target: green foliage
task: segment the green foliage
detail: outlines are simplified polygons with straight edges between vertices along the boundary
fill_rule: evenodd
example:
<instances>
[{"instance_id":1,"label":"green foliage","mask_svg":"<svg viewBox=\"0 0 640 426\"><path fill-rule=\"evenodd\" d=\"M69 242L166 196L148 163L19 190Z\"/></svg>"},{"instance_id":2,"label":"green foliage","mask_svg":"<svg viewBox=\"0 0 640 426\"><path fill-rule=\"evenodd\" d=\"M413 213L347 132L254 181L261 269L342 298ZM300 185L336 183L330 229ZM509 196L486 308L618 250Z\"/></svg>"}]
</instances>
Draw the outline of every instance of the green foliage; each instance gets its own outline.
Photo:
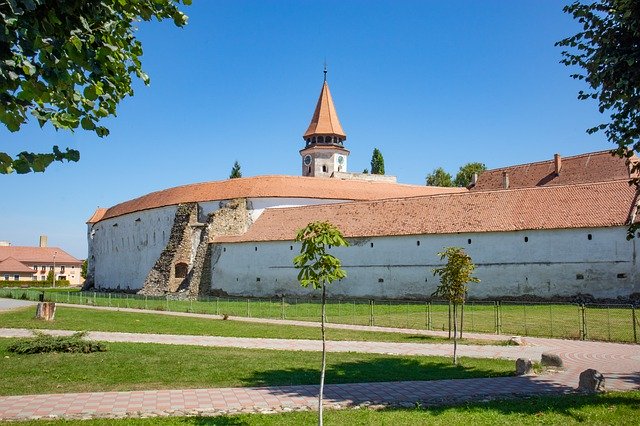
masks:
<instances>
[{"instance_id":1,"label":"green foliage","mask_svg":"<svg viewBox=\"0 0 640 426\"><path fill-rule=\"evenodd\" d=\"M570 48L562 52L563 58L561 63L571 67L579 66L583 71L571 75L572 78L585 81L589 87L589 91L580 91L578 96L580 100L597 99L600 113L610 112L610 123L601 124L587 130L588 134L603 130L609 141L617 146L616 153L622 157L629 157L640 150L640 9L637 0L598 0L586 3L576 1L564 7L563 11L573 16L582 26L582 30L575 35L559 41L555 45Z\"/></svg>"},{"instance_id":2,"label":"green foliage","mask_svg":"<svg viewBox=\"0 0 640 426\"><path fill-rule=\"evenodd\" d=\"M598 0L589 2L576 1L562 8L564 12L572 15L582 25L582 31L555 44L568 49L563 51L561 63L570 67L578 67L582 70L571 75L575 79L585 81L589 90L580 90L577 98L581 100L597 100L599 112L609 114L609 121L587 129L587 133L592 134L603 130L608 141L616 146L614 153L623 158L629 158L640 151L640 8L637 0ZM627 239L633 239L640 224L631 224L628 230ZM636 176L630 180L635 186L640 186L640 179ZM634 172L640 171L639 163L632 163Z\"/></svg>"},{"instance_id":3,"label":"green foliage","mask_svg":"<svg viewBox=\"0 0 640 426\"><path fill-rule=\"evenodd\" d=\"M82 261L81 268L81 277L84 279L88 278L87 277L88 260L86 259Z\"/></svg>"},{"instance_id":4,"label":"green foliage","mask_svg":"<svg viewBox=\"0 0 640 426\"><path fill-rule=\"evenodd\" d=\"M124 97L133 95L132 77L137 76L147 85L150 79L141 68L142 44L134 35L136 21L172 19L179 28L186 24L188 18L177 8L180 3L188 5L192 0L11 0L0 3L0 120L10 131L15 132L32 117L42 126L49 122L54 128L73 131L78 128L94 132L100 137L108 136L109 130L98 124L103 118L116 115L116 107ZM68 148L64 152L54 145L52 153L21 152L14 158L0 151L0 173L18 173L41 172L54 161L79 161L79 152Z\"/></svg>"},{"instance_id":5,"label":"green foliage","mask_svg":"<svg viewBox=\"0 0 640 426\"><path fill-rule=\"evenodd\" d=\"M362 173L365 174L369 174L369 169L367 168L365 168Z\"/></svg>"},{"instance_id":6,"label":"green foliage","mask_svg":"<svg viewBox=\"0 0 640 426\"><path fill-rule=\"evenodd\" d=\"M326 252L327 246L331 246L336 247L349 245L342 235L338 228L328 222L312 222L298 232L295 241L302 243L300 254L293 259L294 266L299 269L298 280L303 287L307 287L311 285L314 289L322 288L324 285L346 277L346 273L341 267L341 261L334 256Z\"/></svg>"},{"instance_id":7,"label":"green foliage","mask_svg":"<svg viewBox=\"0 0 640 426\"><path fill-rule=\"evenodd\" d=\"M454 180L455 186L462 187L466 187L470 185L472 181L473 174L476 173L479 175L487 169L485 163L476 162L472 162L461 166Z\"/></svg>"},{"instance_id":8,"label":"green foliage","mask_svg":"<svg viewBox=\"0 0 640 426\"><path fill-rule=\"evenodd\" d=\"M385 175L384 159L381 153L378 148L374 148L372 155L371 162L371 174Z\"/></svg>"},{"instance_id":9,"label":"green foliage","mask_svg":"<svg viewBox=\"0 0 640 426\"><path fill-rule=\"evenodd\" d=\"M232 179L236 178L240 178L242 177L241 168L239 163L236 159L232 168L229 178Z\"/></svg>"},{"instance_id":10,"label":"green foliage","mask_svg":"<svg viewBox=\"0 0 640 426\"><path fill-rule=\"evenodd\" d=\"M88 341L83 338L87 332L79 332L69 336L53 336L39 332L34 332L35 337L20 339L7 348L8 351L19 354L33 354L53 352L80 353L105 352L106 348L104 344L99 342Z\"/></svg>"},{"instance_id":11,"label":"green foliage","mask_svg":"<svg viewBox=\"0 0 640 426\"><path fill-rule=\"evenodd\" d=\"M441 167L438 167L431 173L427 175L426 180L426 185L429 186L450 187L454 186L453 183L452 176Z\"/></svg>"},{"instance_id":12,"label":"green foliage","mask_svg":"<svg viewBox=\"0 0 640 426\"><path fill-rule=\"evenodd\" d=\"M447 263L442 267L433 269L433 274L440 277L440 283L433 295L433 296L442 297L455 304L464 303L467 291L467 283L473 282L476 283L481 281L472 275L475 268L471 258L462 248L456 247L448 247L438 254L441 260L447 259Z\"/></svg>"},{"instance_id":13,"label":"green foliage","mask_svg":"<svg viewBox=\"0 0 640 426\"><path fill-rule=\"evenodd\" d=\"M51 278L51 280L39 281L8 281L4 280L0 281L0 288L7 287L33 287L37 288L46 287L51 287L53 283ZM70 280L56 280L56 287L65 287L70 286Z\"/></svg>"}]
</instances>

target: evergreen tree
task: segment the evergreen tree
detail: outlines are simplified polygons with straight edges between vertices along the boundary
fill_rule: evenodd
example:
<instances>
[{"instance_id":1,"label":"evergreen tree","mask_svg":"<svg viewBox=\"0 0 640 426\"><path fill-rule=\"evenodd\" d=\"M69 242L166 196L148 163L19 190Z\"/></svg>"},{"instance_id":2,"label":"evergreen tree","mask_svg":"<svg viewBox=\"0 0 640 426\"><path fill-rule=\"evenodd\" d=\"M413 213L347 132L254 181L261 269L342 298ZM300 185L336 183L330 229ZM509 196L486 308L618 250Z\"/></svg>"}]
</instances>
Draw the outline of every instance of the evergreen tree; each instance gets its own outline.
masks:
<instances>
[{"instance_id":1,"label":"evergreen tree","mask_svg":"<svg viewBox=\"0 0 640 426\"><path fill-rule=\"evenodd\" d=\"M229 178L231 179L238 178L242 177L241 168L239 163L236 159L232 168Z\"/></svg>"},{"instance_id":2,"label":"evergreen tree","mask_svg":"<svg viewBox=\"0 0 640 426\"><path fill-rule=\"evenodd\" d=\"M374 148L371 161L371 174L385 175L384 159L381 153L378 148Z\"/></svg>"}]
</instances>

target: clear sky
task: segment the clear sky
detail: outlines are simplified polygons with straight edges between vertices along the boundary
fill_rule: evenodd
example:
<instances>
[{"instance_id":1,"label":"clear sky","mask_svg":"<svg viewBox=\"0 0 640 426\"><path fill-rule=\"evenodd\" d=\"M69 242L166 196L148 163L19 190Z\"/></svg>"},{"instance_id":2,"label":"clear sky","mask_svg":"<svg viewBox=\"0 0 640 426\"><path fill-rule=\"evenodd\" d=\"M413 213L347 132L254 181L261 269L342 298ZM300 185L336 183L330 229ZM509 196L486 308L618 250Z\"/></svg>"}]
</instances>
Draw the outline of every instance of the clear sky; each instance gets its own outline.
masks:
<instances>
[{"instance_id":1,"label":"clear sky","mask_svg":"<svg viewBox=\"0 0 640 426\"><path fill-rule=\"evenodd\" d=\"M138 34L144 45L143 66L151 78L151 85L136 84L135 95L119 105L118 116L105 121L112 135L102 140L85 131L69 133L31 125L14 134L0 128L1 148L13 154L23 150L42 152L56 144L81 150L80 163L55 163L44 173L25 175L0 175L0 238L16 245L37 245L39 234L49 235L49 244L59 246L79 258L86 258L86 221L97 207L107 207L153 191L194 182L227 179L234 161L239 160L244 176L302 173L298 151L321 89L325 57L329 68L328 79L337 111L347 136L350 172L368 168L374 146L384 154L386 171L403 183L424 184L425 175L440 165L454 175L465 162L481 161L491 168L549 159L557 152L565 156L612 148L601 135L586 135L585 129L603 120L593 103L576 100L577 91L585 87L569 77L571 70L560 64L561 50L553 43L580 29L570 16L562 13L563 2L554 0L414 1L197 0L185 9L190 23L181 30L169 22L140 23Z\"/></svg>"}]
</instances>

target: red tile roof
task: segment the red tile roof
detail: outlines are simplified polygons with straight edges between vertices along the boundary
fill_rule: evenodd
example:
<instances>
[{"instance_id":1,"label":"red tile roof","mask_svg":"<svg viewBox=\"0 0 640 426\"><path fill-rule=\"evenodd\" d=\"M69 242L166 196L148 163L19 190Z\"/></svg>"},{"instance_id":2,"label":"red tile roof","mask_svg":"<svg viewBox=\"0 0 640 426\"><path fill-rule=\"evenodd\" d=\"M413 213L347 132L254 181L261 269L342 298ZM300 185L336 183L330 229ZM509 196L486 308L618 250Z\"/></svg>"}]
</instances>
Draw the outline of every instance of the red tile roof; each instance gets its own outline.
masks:
<instances>
[{"instance_id":1,"label":"red tile roof","mask_svg":"<svg viewBox=\"0 0 640 426\"><path fill-rule=\"evenodd\" d=\"M55 252L55 260L57 264L81 264L81 261L70 255L60 248L56 247L39 247L17 246L0 246L0 261L9 258L13 258L21 262L50 264L53 264L53 256Z\"/></svg>"},{"instance_id":2,"label":"red tile roof","mask_svg":"<svg viewBox=\"0 0 640 426\"><path fill-rule=\"evenodd\" d=\"M314 113L308 128L302 137L306 138L315 135L335 135L345 137L347 136L341 126L332 98L327 82L325 81L322 88Z\"/></svg>"},{"instance_id":3,"label":"red tile roof","mask_svg":"<svg viewBox=\"0 0 640 426\"><path fill-rule=\"evenodd\" d=\"M107 210L107 208L98 208L93 214L87 221L86 223L88 224L95 223L101 220L102 218L105 214Z\"/></svg>"},{"instance_id":4,"label":"red tile roof","mask_svg":"<svg viewBox=\"0 0 640 426\"><path fill-rule=\"evenodd\" d=\"M13 258L10 257L0 261L0 273L36 273L33 269Z\"/></svg>"},{"instance_id":5,"label":"red tile roof","mask_svg":"<svg viewBox=\"0 0 640 426\"><path fill-rule=\"evenodd\" d=\"M611 182L564 186L543 187L496 191L482 191L376 201L346 203L289 208L267 209L244 235L236 236L222 236L214 238L211 242L237 242L291 240L295 237L297 231L312 221L325 220L338 225L346 237L362 237L507 231L622 226L629 222L631 209L636 199L635 187L630 187L626 180Z\"/></svg>"},{"instance_id":6,"label":"red tile roof","mask_svg":"<svg viewBox=\"0 0 640 426\"><path fill-rule=\"evenodd\" d=\"M108 209L100 216L97 211L88 223L92 223L96 217L101 217L97 221L138 211L190 202L201 202L242 198L303 198L349 200L371 200L455 192L468 192L463 188L446 188L399 184L386 182L375 182L360 180L344 180L333 178L327 178L275 175L277 176L261 176L200 183L171 188L153 193L119 204Z\"/></svg>"},{"instance_id":7,"label":"red tile roof","mask_svg":"<svg viewBox=\"0 0 640 426\"><path fill-rule=\"evenodd\" d=\"M630 179L628 160L611 155L610 151L601 151L570 157L561 157L561 167L559 175L555 173L555 164L553 159L545 161L488 170L479 175L477 183L471 190L475 191L482 190L493 190L504 189L503 182L503 171L508 174L510 189L541 186L555 186ZM632 161L639 160L633 156Z\"/></svg>"}]
</instances>

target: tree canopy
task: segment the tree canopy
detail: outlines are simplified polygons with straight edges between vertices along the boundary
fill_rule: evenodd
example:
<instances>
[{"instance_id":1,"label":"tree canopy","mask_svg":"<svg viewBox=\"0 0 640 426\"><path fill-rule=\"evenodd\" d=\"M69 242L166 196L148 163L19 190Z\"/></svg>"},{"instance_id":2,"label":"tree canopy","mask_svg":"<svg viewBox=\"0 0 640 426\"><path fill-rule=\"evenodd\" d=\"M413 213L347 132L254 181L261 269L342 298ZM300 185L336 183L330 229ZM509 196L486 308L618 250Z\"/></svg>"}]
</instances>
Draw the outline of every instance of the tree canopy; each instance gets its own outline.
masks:
<instances>
[{"instance_id":1,"label":"tree canopy","mask_svg":"<svg viewBox=\"0 0 640 426\"><path fill-rule=\"evenodd\" d=\"M236 178L240 178L242 177L241 168L239 163L236 159L232 168L229 178L232 179Z\"/></svg>"},{"instance_id":2,"label":"tree canopy","mask_svg":"<svg viewBox=\"0 0 640 426\"><path fill-rule=\"evenodd\" d=\"M426 180L426 185L431 186L450 187L454 186L453 183L452 176L441 167L438 167L431 173L427 175Z\"/></svg>"},{"instance_id":3,"label":"tree canopy","mask_svg":"<svg viewBox=\"0 0 640 426\"><path fill-rule=\"evenodd\" d=\"M472 182L473 174L476 173L479 175L487 169L485 163L475 162L470 162L460 167L460 168L454 180L455 186L462 187L466 187Z\"/></svg>"},{"instance_id":4,"label":"tree canopy","mask_svg":"<svg viewBox=\"0 0 640 426\"><path fill-rule=\"evenodd\" d=\"M371 162L371 174L385 175L384 159L382 154L378 148L374 148L372 155Z\"/></svg>"},{"instance_id":5,"label":"tree canopy","mask_svg":"<svg viewBox=\"0 0 640 426\"><path fill-rule=\"evenodd\" d=\"M181 27L187 23L187 16L178 9L179 4L189 5L191 0L9 0L0 2L0 121L10 132L16 132L33 117L42 128L48 122L55 128L73 131L79 128L94 132L100 137L106 137L110 131L99 123L103 118L116 115L116 107L124 97L133 95L132 80L134 76L149 84L149 77L143 72L140 59L143 51L141 43L135 36L135 21L141 21L172 19L176 26ZM15 157L0 151L0 173L27 173L32 171L41 172L54 161L79 161L79 151L67 148L64 152L54 145L51 153L20 152Z\"/></svg>"},{"instance_id":6,"label":"tree canopy","mask_svg":"<svg viewBox=\"0 0 640 426\"><path fill-rule=\"evenodd\" d=\"M582 100L593 99L597 100L600 112L609 114L610 121L587 129L590 134L603 130L608 140L616 146L615 152L622 157L629 157L640 151L640 6L637 0L598 0L589 2L575 1L563 8L564 12L572 15L582 26L582 31L555 44L569 49L562 52L562 63L571 67L578 67L582 70L571 75L572 78L585 81L590 89L586 91L579 91L578 98ZM635 183L640 183L636 178Z\"/></svg>"}]
</instances>

